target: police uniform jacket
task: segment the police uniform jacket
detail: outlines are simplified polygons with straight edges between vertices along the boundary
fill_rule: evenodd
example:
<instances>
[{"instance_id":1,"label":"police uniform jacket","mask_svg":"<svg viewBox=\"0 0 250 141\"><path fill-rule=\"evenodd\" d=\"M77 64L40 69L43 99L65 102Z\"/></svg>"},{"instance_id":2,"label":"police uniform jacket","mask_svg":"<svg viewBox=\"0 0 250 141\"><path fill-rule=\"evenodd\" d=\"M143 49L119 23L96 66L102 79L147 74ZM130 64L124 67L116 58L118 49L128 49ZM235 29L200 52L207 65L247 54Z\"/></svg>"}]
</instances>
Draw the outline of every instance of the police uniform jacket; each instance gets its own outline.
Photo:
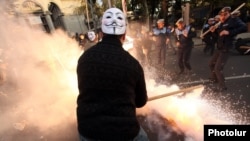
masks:
<instances>
[{"instance_id":1,"label":"police uniform jacket","mask_svg":"<svg viewBox=\"0 0 250 141\"><path fill-rule=\"evenodd\" d=\"M209 32L203 37L202 42L203 40L206 44L211 45L215 44L217 40L215 35L214 37L212 32ZM203 33L207 32L210 28L210 27L214 25L213 23L212 25L206 24L202 30Z\"/></svg>"},{"instance_id":2,"label":"police uniform jacket","mask_svg":"<svg viewBox=\"0 0 250 141\"><path fill-rule=\"evenodd\" d=\"M180 44L179 49L186 48L192 48L194 43L193 42L192 38L196 37L196 32L194 28L190 25L186 26L185 25L184 29L181 30L177 28L175 29L176 37L176 42L179 42ZM186 38L183 34L183 31L186 30L188 31L188 35Z\"/></svg>"},{"instance_id":3,"label":"police uniform jacket","mask_svg":"<svg viewBox=\"0 0 250 141\"><path fill-rule=\"evenodd\" d=\"M215 32L218 39L217 44L218 42L217 48L220 50L227 52L229 51L229 49L233 47L233 43L234 39L237 34L242 33L247 31L247 27L245 23L239 18L238 17L236 18L229 17L224 23L220 24L218 28L217 28ZM229 35L227 35L219 36L219 33L224 30L225 30L229 31Z\"/></svg>"},{"instance_id":4,"label":"police uniform jacket","mask_svg":"<svg viewBox=\"0 0 250 141\"><path fill-rule=\"evenodd\" d=\"M155 37L156 35L156 41L155 45L158 47L166 47L164 46L166 43L166 37L167 31L166 27L161 28L163 29L155 28L153 29L153 33Z\"/></svg>"}]
</instances>

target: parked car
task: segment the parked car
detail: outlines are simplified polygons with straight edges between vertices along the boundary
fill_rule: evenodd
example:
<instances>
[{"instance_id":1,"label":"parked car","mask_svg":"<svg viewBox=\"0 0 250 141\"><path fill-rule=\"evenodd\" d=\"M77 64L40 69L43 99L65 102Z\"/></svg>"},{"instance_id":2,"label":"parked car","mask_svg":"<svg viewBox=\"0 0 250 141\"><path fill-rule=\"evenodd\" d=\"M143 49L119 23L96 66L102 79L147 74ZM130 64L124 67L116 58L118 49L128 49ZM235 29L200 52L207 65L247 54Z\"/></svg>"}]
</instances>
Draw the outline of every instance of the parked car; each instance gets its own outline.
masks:
<instances>
[{"instance_id":1,"label":"parked car","mask_svg":"<svg viewBox=\"0 0 250 141\"><path fill-rule=\"evenodd\" d=\"M237 35L235 43L235 49L242 55L249 55L250 53L250 33L248 32L246 33L244 33Z\"/></svg>"}]
</instances>

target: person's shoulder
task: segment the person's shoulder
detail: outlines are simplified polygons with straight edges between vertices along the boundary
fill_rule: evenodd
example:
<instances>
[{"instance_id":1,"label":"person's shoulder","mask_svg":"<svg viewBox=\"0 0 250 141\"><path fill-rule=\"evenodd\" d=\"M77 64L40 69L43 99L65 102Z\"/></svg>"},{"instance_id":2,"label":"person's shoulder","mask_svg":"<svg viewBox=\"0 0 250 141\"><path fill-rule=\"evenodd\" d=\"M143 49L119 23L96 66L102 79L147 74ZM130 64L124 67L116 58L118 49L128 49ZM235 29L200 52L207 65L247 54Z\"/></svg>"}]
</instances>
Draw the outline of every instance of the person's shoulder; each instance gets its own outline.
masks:
<instances>
[{"instance_id":1,"label":"person's shoulder","mask_svg":"<svg viewBox=\"0 0 250 141\"><path fill-rule=\"evenodd\" d=\"M231 19L238 23L245 24L247 23L243 22L243 20L239 17L233 17L235 18L231 17Z\"/></svg>"},{"instance_id":2,"label":"person's shoulder","mask_svg":"<svg viewBox=\"0 0 250 141\"><path fill-rule=\"evenodd\" d=\"M97 45L96 44L94 45L86 44L85 48L84 49L84 54L87 55L93 53L91 52L95 52L95 51L97 47L96 48Z\"/></svg>"},{"instance_id":3,"label":"person's shoulder","mask_svg":"<svg viewBox=\"0 0 250 141\"><path fill-rule=\"evenodd\" d=\"M130 62L134 63L135 64L140 65L139 61L132 55L127 51L124 50L124 53L123 53L127 58L129 61Z\"/></svg>"}]
</instances>

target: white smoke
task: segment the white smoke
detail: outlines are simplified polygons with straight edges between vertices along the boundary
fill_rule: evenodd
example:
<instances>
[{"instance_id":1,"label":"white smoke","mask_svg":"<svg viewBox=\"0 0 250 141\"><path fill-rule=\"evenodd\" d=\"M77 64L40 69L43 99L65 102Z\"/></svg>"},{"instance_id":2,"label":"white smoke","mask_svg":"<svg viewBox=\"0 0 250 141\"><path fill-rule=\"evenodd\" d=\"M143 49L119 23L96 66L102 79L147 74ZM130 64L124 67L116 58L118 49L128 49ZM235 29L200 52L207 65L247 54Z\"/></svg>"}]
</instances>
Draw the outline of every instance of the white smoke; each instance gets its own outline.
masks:
<instances>
[{"instance_id":1,"label":"white smoke","mask_svg":"<svg viewBox=\"0 0 250 141\"><path fill-rule=\"evenodd\" d=\"M68 36L66 33L60 30L56 31L52 34L48 34L43 31L42 28L29 26L17 18L8 14L5 11L1 11L0 20L0 29L1 69L4 70L5 77L4 82L0 87L1 96L0 97L0 119L1 123L0 130L0 140L22 140L18 137L23 135L26 129L32 130L35 129L32 133L38 133L37 138L44 139L45 134L51 134L50 132L54 130L58 132L65 128L70 124L75 125L76 121L75 112L77 91L76 68L77 60L81 52L76 41ZM77 135L76 127L73 129ZM33 140L31 136L29 140Z\"/></svg>"}]
</instances>

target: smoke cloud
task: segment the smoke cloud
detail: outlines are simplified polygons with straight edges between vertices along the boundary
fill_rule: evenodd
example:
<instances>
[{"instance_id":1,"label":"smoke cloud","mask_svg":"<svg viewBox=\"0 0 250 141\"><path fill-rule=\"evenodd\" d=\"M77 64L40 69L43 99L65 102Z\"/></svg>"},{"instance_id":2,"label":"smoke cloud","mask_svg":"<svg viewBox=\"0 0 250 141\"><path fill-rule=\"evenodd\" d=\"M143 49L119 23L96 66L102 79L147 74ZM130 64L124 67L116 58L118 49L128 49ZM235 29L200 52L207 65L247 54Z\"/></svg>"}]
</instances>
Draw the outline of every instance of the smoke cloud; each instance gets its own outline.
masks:
<instances>
[{"instance_id":1,"label":"smoke cloud","mask_svg":"<svg viewBox=\"0 0 250 141\"><path fill-rule=\"evenodd\" d=\"M41 140L47 140L49 136L51 140L55 140L57 136L65 136L64 139L69 140L69 136L77 136L75 121L75 112L77 91L76 70L75 72L77 60L81 52L77 43L64 32L59 30L50 35L46 33L40 27L31 27L17 17L11 16L5 11L1 11L0 20L0 43L0 58L2 77L2 84L0 87L0 119L1 123L0 130L0 140L7 141L16 140L23 141L40 139ZM69 126L69 124L73 128L66 130Z\"/></svg>"}]
</instances>

